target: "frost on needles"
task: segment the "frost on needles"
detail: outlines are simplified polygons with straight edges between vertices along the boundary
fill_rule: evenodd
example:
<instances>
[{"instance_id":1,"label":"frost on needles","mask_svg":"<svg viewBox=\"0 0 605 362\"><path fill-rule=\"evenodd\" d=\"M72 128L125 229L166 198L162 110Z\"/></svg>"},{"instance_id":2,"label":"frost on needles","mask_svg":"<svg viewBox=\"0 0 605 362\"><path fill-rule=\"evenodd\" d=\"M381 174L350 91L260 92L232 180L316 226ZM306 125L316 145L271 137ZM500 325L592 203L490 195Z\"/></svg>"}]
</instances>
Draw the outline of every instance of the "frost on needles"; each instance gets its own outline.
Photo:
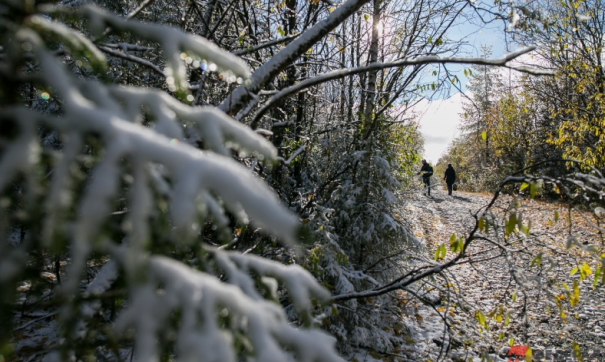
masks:
<instances>
[{"instance_id":1,"label":"frost on needles","mask_svg":"<svg viewBox=\"0 0 605 362\"><path fill-rule=\"evenodd\" d=\"M60 308L58 315L62 344L49 349L44 361L57 361L84 356L120 354L122 349L134 346L137 361L158 361L168 356L179 361L235 361L242 358L261 361L340 361L331 338L309 323L316 300L327 301L329 294L305 269L295 265L288 266L253 255L230 252L207 246L194 246L202 225L212 220L219 227L227 225L224 207L241 221L250 223L292 246L300 229L298 220L287 211L264 183L231 157L231 148L269 163L276 161L277 152L270 142L214 107L190 107L162 91L105 84L90 78L77 77L63 61L62 52L76 56L85 50L92 69L104 69L105 60L93 42L108 29L131 34L159 43L176 90L186 91L185 68L178 56L181 51L192 52L217 64L220 70L247 79L251 73L245 62L205 40L171 28L128 20L89 6L78 10L50 7L12 27L13 38L3 45L8 58L0 70L5 78L26 59L32 62L38 86L51 91L60 105L60 112L40 112L23 102L1 107L0 117L15 127L16 135L3 145L0 160L0 192L10 195L21 194L21 204L1 207L3 216L18 212L24 215L22 225L0 225L0 288L13 288L24 279L32 250L43 248L59 255L68 255L68 265L61 284L53 291ZM277 298L289 297L303 325L291 324ZM107 309L108 293L125 290L124 302L114 316ZM192 128L203 140L209 151L201 151L186 141L182 126ZM121 202L124 217L119 233L107 231L109 220ZM69 27L74 15L85 18L92 34L83 34ZM21 243L9 243L8 235L24 225L29 228ZM60 146L50 149L40 140L41 129L51 133ZM93 261L102 265L93 280L86 283L83 277Z\"/></svg>"}]
</instances>

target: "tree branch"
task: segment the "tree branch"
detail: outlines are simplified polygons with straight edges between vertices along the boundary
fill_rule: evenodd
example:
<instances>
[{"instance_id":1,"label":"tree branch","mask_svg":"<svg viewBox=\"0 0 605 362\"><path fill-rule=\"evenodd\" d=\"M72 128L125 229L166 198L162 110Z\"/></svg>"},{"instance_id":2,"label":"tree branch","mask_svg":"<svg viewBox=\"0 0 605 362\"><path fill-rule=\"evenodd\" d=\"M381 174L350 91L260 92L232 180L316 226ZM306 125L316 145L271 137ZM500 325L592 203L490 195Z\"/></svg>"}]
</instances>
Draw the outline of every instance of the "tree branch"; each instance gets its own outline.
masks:
<instances>
[{"instance_id":1,"label":"tree branch","mask_svg":"<svg viewBox=\"0 0 605 362\"><path fill-rule=\"evenodd\" d=\"M267 102L258 112L255 116L251 124L252 128L258 127L261 118L269 109L283 98L307 88L332 80L340 79L348 76L371 71L383 69L413 65L420 65L437 63L444 64L473 64L499 66L508 68L535 75L554 75L553 71L523 67L515 67L507 65L507 63L519 57L536 49L535 47L529 47L510 53L499 59L468 58L428 56L406 59L394 62L382 63L376 63L366 66L339 70L323 74L306 80L284 89L279 92L270 99Z\"/></svg>"},{"instance_id":2,"label":"tree branch","mask_svg":"<svg viewBox=\"0 0 605 362\"><path fill-rule=\"evenodd\" d=\"M234 114L243 108L246 102L251 98L250 93L257 94L265 84L273 79L284 69L301 56L306 53L308 49L343 22L347 18L370 0L349 0L337 8L325 19L317 23L307 30L254 72L251 77L247 86L241 86L237 88L229 95L225 99L218 108L228 114Z\"/></svg>"},{"instance_id":3,"label":"tree branch","mask_svg":"<svg viewBox=\"0 0 605 362\"><path fill-rule=\"evenodd\" d=\"M140 5L140 6L127 15L126 19L130 19L134 17L140 13L146 7L152 3L153 3L154 0L144 0Z\"/></svg>"},{"instance_id":4,"label":"tree branch","mask_svg":"<svg viewBox=\"0 0 605 362\"><path fill-rule=\"evenodd\" d=\"M153 70L159 74L165 77L165 73L158 67L154 64L144 59L122 52L114 50L104 46L97 47L102 51L113 56L115 56L147 67Z\"/></svg>"},{"instance_id":5,"label":"tree branch","mask_svg":"<svg viewBox=\"0 0 605 362\"><path fill-rule=\"evenodd\" d=\"M280 39L276 39L254 46L254 47L242 49L232 52L235 55L241 56L249 54L278 44L285 43L291 40L295 39L301 35L299 34L295 35L291 35Z\"/></svg>"}]
</instances>

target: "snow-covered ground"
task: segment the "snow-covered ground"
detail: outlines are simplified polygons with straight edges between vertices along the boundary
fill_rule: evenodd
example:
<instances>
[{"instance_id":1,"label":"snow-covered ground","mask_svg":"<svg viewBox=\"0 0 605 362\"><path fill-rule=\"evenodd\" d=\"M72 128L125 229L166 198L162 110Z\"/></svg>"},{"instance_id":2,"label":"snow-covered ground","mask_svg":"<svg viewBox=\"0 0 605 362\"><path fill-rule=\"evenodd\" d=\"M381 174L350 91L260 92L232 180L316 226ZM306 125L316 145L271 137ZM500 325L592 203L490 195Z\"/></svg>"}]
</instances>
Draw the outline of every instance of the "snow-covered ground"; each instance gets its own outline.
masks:
<instances>
[{"instance_id":1,"label":"snow-covered ground","mask_svg":"<svg viewBox=\"0 0 605 362\"><path fill-rule=\"evenodd\" d=\"M448 281L447 285L439 285L441 300L434 304L418 306L413 329L418 356L435 361L436 357L449 361L481 360L480 352L488 353L492 359L498 360L498 352L511 345L528 345L534 350L534 357L550 357L555 360L571 359L575 342L587 360L605 360L605 295L602 284L593 289L593 275L589 272L581 282L579 272L570 274L573 268L585 264L594 267L594 260L577 246L569 250L565 247L571 233L580 245L603 244L594 225L596 220L590 212L571 212L570 218L573 229L561 218L556 222L555 211L562 216L567 212L562 205L531 200L518 200L517 215L523 215L526 224L531 219L530 235L522 236L520 244L513 244L510 238L507 247L519 252L502 253L501 249L492 244L478 240L467 250L472 260L450 269L444 274ZM445 260L451 258L449 247L451 234L466 238L475 223L474 214L489 203L491 195L485 195L454 192L454 196L448 196L446 191L436 190L431 197L416 195L404 212L415 234L427 247L432 256L440 243L448 245L448 255ZM569 300L572 294L561 293L563 283L571 289L575 281L578 285L579 303L572 307ZM494 215L502 216L514 200L510 197L503 197L494 209ZM537 268L535 257L541 253L543 269ZM479 326L479 311L484 316L486 329ZM492 229L490 239L497 240ZM558 296L559 301L554 300L550 292ZM449 325L449 334L444 321Z\"/></svg>"}]
</instances>

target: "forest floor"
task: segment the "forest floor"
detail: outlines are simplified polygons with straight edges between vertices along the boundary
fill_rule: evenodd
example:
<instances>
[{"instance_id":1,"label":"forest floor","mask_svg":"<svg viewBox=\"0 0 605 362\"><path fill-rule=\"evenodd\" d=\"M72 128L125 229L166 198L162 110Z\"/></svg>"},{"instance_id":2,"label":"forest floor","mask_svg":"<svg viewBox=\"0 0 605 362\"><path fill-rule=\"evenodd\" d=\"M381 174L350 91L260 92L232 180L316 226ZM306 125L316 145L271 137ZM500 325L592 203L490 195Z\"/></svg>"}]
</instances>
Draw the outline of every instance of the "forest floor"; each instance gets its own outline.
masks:
<instances>
[{"instance_id":1,"label":"forest floor","mask_svg":"<svg viewBox=\"0 0 605 362\"><path fill-rule=\"evenodd\" d=\"M585 361L605 361L605 287L601 283L593 289L594 269L599 260L585 250L592 246L603 252L603 233L599 231L599 219L593 213L570 210L563 204L502 196L493 209L494 220L502 219L499 230L497 220L486 236L493 240L504 241L504 216L513 204L517 204L516 212L523 215L524 223L531 221L530 233L518 236L518 244L508 244L509 253L487 241L478 240L468 249L463 263L446 271L443 275L446 279L436 279L427 289L439 290L440 300L434 305L417 303L415 311L417 323L415 328L417 360L466 361L470 358L478 362L482 353L497 361L510 345L530 346L537 360L573 360L574 351L580 349ZM451 235L467 237L476 223L475 214L490 202L492 195L457 192L452 196L441 190L434 190L432 196L416 194L403 212L416 238L423 242L432 257L439 245L445 243L448 251L445 261L454 256L449 247ZM567 248L570 237L576 246ZM542 255L539 264L536 255Z\"/></svg>"}]
</instances>

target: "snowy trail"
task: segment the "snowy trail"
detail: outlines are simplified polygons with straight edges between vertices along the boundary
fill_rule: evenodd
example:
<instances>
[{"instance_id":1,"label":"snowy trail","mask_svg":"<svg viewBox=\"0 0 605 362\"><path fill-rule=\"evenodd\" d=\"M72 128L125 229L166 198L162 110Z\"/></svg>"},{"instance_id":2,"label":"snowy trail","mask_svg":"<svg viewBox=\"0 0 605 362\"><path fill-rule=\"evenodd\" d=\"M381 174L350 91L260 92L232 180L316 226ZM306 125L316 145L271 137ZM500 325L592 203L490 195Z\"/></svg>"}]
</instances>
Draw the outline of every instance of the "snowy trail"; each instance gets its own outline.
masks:
<instances>
[{"instance_id":1,"label":"snowy trail","mask_svg":"<svg viewBox=\"0 0 605 362\"><path fill-rule=\"evenodd\" d=\"M486 243L476 243L467 252L476 262L468 262L450 269L444 274L448 279L447 285L436 285L442 301L438 305L420 307L417 312L419 344L423 357L435 359L446 345L449 349L446 358L442 352L440 357L446 361L466 360L470 357L480 362L480 352L487 352L495 361L499 360L497 352L508 346L511 337L515 345L530 345L534 351L571 351L573 342L580 346L585 356L605 351L605 294L602 287L592 290L593 278L589 274L584 281L579 281L579 273L570 276L570 270L575 266L591 260L579 249L566 250L565 245L569 231L564 222L553 223L555 209L562 215L566 212L560 205L523 199L518 207L533 224L528 239L532 255L507 261L497 249ZM406 207L405 214L415 236L425 244L431 257L439 245L444 243L449 246L450 234L466 237L475 223L474 214L490 202L491 195L454 192L454 196L448 196L446 191L436 190L431 197L417 195ZM554 279L569 286L578 281L581 302L572 309L562 296L561 301L567 308L567 315L561 313L556 303L544 290L545 283ZM551 262L551 267L538 277L526 280L525 289L514 283L510 270L529 270L533 256L544 253L544 260ZM573 234L582 244L596 243L594 231L586 221L592 215L588 213L572 213ZM501 212L514 199L504 196L495 211ZM477 312L483 313L488 329L480 328ZM444 338L444 318L451 327L449 335ZM605 353L600 358L605 361Z\"/></svg>"}]
</instances>

